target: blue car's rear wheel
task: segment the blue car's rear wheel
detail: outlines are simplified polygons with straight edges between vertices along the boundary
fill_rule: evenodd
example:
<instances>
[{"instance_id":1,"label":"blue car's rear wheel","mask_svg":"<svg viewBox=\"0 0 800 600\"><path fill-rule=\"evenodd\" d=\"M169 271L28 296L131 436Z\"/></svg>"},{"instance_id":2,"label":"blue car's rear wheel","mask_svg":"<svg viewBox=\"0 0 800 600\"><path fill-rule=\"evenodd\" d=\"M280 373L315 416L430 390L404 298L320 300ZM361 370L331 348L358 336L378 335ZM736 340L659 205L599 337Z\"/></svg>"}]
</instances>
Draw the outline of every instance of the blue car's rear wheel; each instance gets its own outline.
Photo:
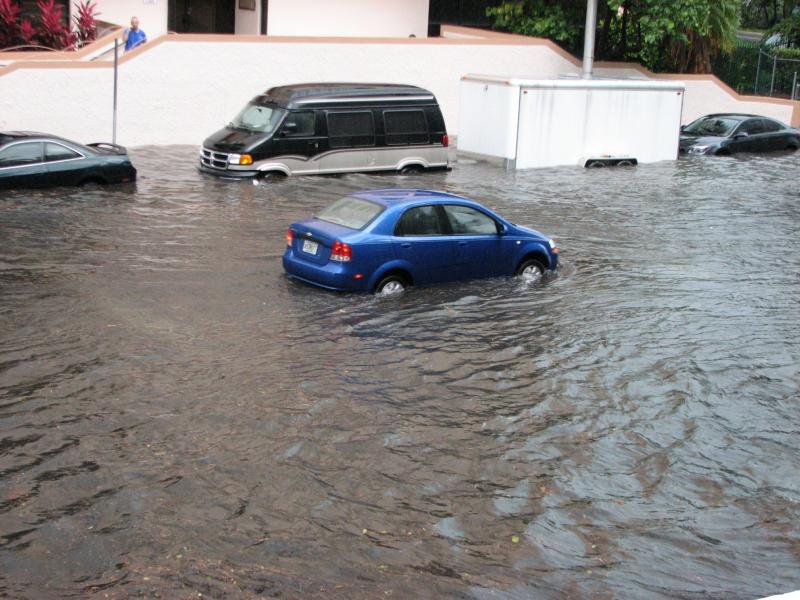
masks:
<instances>
[{"instance_id":1,"label":"blue car's rear wheel","mask_svg":"<svg viewBox=\"0 0 800 600\"><path fill-rule=\"evenodd\" d=\"M517 275L527 282L531 282L539 280L543 275L545 270L544 267L539 260L530 258L523 261L517 269Z\"/></svg>"},{"instance_id":2,"label":"blue car's rear wheel","mask_svg":"<svg viewBox=\"0 0 800 600\"><path fill-rule=\"evenodd\" d=\"M406 281L399 275L392 274L386 276L379 281L375 288L375 294L379 296L393 296L404 292L407 287Z\"/></svg>"}]
</instances>

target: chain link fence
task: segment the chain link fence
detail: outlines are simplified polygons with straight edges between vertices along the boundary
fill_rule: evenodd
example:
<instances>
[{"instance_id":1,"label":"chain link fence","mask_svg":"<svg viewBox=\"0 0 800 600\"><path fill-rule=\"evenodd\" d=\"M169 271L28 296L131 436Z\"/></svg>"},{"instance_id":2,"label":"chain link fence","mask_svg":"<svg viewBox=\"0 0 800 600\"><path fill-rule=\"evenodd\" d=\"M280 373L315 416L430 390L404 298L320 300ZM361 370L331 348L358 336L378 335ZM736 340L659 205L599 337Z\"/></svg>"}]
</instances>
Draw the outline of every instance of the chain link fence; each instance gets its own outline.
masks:
<instances>
[{"instance_id":1,"label":"chain link fence","mask_svg":"<svg viewBox=\"0 0 800 600\"><path fill-rule=\"evenodd\" d=\"M730 54L719 57L713 64L713 73L738 92L744 94L751 94L800 100L800 58L793 58L782 56L776 51L763 49L758 43L740 42Z\"/></svg>"}]
</instances>

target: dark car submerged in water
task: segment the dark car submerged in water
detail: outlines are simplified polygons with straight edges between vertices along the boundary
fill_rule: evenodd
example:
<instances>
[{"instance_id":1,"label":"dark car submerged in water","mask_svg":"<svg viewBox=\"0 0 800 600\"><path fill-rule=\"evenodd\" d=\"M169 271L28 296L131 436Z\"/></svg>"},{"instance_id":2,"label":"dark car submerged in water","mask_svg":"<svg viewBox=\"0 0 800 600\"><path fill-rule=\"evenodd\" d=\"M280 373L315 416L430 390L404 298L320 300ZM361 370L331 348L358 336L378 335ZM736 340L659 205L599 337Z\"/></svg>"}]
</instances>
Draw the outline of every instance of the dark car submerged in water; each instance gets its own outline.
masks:
<instances>
[{"instance_id":1,"label":"dark car submerged in water","mask_svg":"<svg viewBox=\"0 0 800 600\"><path fill-rule=\"evenodd\" d=\"M727 155L740 152L756 153L785 150L797 150L800 146L800 132L773 119L756 115L729 113L706 115L681 128L679 147L681 153L696 155Z\"/></svg>"},{"instance_id":2,"label":"dark car submerged in water","mask_svg":"<svg viewBox=\"0 0 800 600\"><path fill-rule=\"evenodd\" d=\"M130 161L125 148L113 144L99 143L84 145L63 138L42 133L13 131L15 132L0 132L0 189L27 188L97 184L125 183L135 181L137 172Z\"/></svg>"}]
</instances>

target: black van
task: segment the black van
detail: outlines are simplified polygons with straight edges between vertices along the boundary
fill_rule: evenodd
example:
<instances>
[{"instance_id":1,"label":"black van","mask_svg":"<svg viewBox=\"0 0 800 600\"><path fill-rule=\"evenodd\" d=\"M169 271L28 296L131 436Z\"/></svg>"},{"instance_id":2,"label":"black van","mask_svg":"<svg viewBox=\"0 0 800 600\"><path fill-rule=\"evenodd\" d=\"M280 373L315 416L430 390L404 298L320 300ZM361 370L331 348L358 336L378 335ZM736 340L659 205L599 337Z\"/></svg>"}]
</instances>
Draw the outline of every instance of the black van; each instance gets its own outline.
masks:
<instances>
[{"instance_id":1,"label":"black van","mask_svg":"<svg viewBox=\"0 0 800 600\"><path fill-rule=\"evenodd\" d=\"M275 87L252 99L228 125L205 140L201 152L199 169L204 172L226 177L280 177L295 174L318 174L363 171L397 171L402 173L448 167L448 138L443 117L432 92L415 86L386 84L318 83Z\"/></svg>"}]
</instances>

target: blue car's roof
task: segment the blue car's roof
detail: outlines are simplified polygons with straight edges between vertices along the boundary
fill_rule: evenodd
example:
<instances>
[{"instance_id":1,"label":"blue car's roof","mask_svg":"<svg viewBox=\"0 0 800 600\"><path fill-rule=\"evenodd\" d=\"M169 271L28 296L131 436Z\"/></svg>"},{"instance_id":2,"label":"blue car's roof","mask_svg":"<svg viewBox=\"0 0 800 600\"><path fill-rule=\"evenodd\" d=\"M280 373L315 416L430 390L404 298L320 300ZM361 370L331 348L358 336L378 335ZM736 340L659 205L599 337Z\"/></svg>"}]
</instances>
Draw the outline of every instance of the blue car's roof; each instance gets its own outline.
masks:
<instances>
[{"instance_id":1,"label":"blue car's roof","mask_svg":"<svg viewBox=\"0 0 800 600\"><path fill-rule=\"evenodd\" d=\"M406 189L389 188L384 189L356 192L351 195L355 197L371 201L388 207L420 202L431 202L451 200L465 201L474 204L474 201L452 194L444 192L420 189Z\"/></svg>"}]
</instances>

